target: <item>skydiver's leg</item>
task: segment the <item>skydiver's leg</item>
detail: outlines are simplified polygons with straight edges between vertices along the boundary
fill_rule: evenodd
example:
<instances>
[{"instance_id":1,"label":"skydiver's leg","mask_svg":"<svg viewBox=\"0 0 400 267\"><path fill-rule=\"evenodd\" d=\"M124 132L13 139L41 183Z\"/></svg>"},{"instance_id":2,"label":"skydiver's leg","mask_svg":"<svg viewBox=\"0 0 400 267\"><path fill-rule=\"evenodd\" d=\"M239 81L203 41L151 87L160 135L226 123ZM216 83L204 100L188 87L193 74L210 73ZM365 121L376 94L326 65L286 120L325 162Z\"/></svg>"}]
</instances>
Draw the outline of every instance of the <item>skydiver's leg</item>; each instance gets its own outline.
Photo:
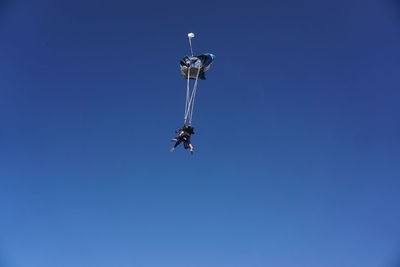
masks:
<instances>
[{"instance_id":1,"label":"skydiver's leg","mask_svg":"<svg viewBox=\"0 0 400 267\"><path fill-rule=\"evenodd\" d=\"M194 153L193 148L194 150L192 143L191 145L190 139L186 139L184 142L184 145L185 149L190 149L190 152L193 154Z\"/></svg>"},{"instance_id":2,"label":"skydiver's leg","mask_svg":"<svg viewBox=\"0 0 400 267\"><path fill-rule=\"evenodd\" d=\"M182 139L178 139L175 144L174 147L173 146L170 150L170 152L173 152L178 145L183 141Z\"/></svg>"},{"instance_id":3,"label":"skydiver's leg","mask_svg":"<svg viewBox=\"0 0 400 267\"><path fill-rule=\"evenodd\" d=\"M189 146L191 155L192 154L194 153L194 149L192 144L190 142Z\"/></svg>"},{"instance_id":4,"label":"skydiver's leg","mask_svg":"<svg viewBox=\"0 0 400 267\"><path fill-rule=\"evenodd\" d=\"M186 140L184 142L184 148L187 149L190 147L190 143Z\"/></svg>"},{"instance_id":5,"label":"skydiver's leg","mask_svg":"<svg viewBox=\"0 0 400 267\"><path fill-rule=\"evenodd\" d=\"M183 140L182 139L178 139L174 146L175 149Z\"/></svg>"}]
</instances>

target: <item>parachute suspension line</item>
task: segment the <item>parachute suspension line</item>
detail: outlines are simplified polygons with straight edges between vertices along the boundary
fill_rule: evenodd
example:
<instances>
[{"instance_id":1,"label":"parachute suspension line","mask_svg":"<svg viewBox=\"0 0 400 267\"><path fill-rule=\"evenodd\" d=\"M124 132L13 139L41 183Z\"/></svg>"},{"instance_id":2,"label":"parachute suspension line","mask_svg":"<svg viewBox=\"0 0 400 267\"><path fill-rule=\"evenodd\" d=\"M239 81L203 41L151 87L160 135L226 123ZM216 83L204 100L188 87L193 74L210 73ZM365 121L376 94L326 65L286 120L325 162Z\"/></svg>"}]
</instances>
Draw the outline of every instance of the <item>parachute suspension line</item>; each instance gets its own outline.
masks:
<instances>
[{"instance_id":1,"label":"parachute suspension line","mask_svg":"<svg viewBox=\"0 0 400 267\"><path fill-rule=\"evenodd\" d=\"M192 100L191 105L190 109L191 108L189 120L189 125L191 125L193 114L194 105L196 93L197 91L198 81L198 77L200 72L200 68L197 73L195 82L194 87L192 93Z\"/></svg>"},{"instance_id":2,"label":"parachute suspension line","mask_svg":"<svg viewBox=\"0 0 400 267\"><path fill-rule=\"evenodd\" d=\"M190 80L188 75L187 79L186 97L185 110L184 124L186 125L187 115L186 116L189 104L190 88ZM189 74L191 69L189 66L188 71L188 73Z\"/></svg>"},{"instance_id":3,"label":"parachute suspension line","mask_svg":"<svg viewBox=\"0 0 400 267\"><path fill-rule=\"evenodd\" d=\"M192 90L191 96L189 102L188 109L187 109L185 122L188 121L188 124L191 125L192 118L194 105L194 101L197 88L197 78L194 86Z\"/></svg>"},{"instance_id":4,"label":"parachute suspension line","mask_svg":"<svg viewBox=\"0 0 400 267\"><path fill-rule=\"evenodd\" d=\"M190 85L189 81L190 73L188 72L187 94L188 97L190 94L190 98L188 98L186 107L185 111L184 122L185 126L187 121L189 122L189 125L191 125L192 118L194 105L194 101L197 89L198 83L198 79L200 71L200 69L198 69L194 85L192 91L191 89L191 94L189 93L190 91Z\"/></svg>"}]
</instances>

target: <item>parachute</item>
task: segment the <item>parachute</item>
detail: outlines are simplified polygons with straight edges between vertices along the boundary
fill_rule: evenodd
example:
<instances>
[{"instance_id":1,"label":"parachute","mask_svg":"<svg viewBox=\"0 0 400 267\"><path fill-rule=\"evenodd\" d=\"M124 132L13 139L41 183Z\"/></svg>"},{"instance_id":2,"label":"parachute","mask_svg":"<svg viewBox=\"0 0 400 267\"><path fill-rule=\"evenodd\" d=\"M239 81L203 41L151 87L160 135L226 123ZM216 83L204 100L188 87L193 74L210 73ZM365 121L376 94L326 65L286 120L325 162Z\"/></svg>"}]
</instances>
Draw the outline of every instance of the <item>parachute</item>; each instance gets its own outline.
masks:
<instances>
[{"instance_id":1,"label":"parachute","mask_svg":"<svg viewBox=\"0 0 400 267\"><path fill-rule=\"evenodd\" d=\"M215 55L208 53L201 54L197 56L193 56L193 51L191 39L195 37L194 33L189 33L188 35L191 53L191 56L187 56L183 57L180 61L180 70L183 77L187 80L186 85L186 101L185 106L184 125L191 125L193 115L194 105L195 98L198 85L198 80L206 80L205 72L208 71L215 58ZM191 84L191 80L195 80L192 86Z\"/></svg>"},{"instance_id":2,"label":"parachute","mask_svg":"<svg viewBox=\"0 0 400 267\"><path fill-rule=\"evenodd\" d=\"M186 56L180 60L180 66L181 72L184 78L195 79L198 77L199 79L204 80L206 79L205 74L205 73L209 68L215 57L214 55L209 53L205 53L198 56Z\"/></svg>"}]
</instances>

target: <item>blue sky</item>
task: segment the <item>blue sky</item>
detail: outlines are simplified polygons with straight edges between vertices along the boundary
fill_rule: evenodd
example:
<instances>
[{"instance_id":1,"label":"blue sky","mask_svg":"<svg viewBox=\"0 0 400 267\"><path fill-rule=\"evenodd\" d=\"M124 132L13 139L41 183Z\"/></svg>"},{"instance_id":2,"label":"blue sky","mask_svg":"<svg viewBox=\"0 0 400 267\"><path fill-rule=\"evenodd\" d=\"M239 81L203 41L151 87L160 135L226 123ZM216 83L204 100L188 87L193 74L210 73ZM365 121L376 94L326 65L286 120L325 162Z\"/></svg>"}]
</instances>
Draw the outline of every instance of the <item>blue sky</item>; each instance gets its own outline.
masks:
<instances>
[{"instance_id":1,"label":"blue sky","mask_svg":"<svg viewBox=\"0 0 400 267\"><path fill-rule=\"evenodd\" d=\"M138 2L117 0L113 1L3 0L0 6L0 267L137 267L225 267L396 267L400 260L400 122L400 74L400 9L397 1L357 0L320 1L205 1L201 2L169 1ZM200 83L193 120L195 156L180 148L171 154L169 140L182 123L184 108L185 82L179 74L178 60L189 53L186 34L195 31L194 53L210 52L218 56L205 81Z\"/></svg>"}]
</instances>

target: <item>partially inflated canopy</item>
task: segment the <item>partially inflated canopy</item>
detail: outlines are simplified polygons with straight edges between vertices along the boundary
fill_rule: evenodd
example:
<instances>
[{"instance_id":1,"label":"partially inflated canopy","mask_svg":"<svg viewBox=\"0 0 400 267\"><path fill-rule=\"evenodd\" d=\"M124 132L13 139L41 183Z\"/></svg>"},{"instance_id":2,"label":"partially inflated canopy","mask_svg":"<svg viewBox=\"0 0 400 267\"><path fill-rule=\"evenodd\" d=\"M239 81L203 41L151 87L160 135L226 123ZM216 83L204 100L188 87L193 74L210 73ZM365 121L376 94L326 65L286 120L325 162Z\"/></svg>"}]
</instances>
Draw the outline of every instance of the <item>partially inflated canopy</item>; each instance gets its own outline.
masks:
<instances>
[{"instance_id":1,"label":"partially inflated canopy","mask_svg":"<svg viewBox=\"0 0 400 267\"><path fill-rule=\"evenodd\" d=\"M213 54L207 53L205 53L198 56L186 56L182 58L180 62L180 66L181 72L184 78L188 79L199 79L204 80L206 79L205 74L205 73L210 67L215 57Z\"/></svg>"}]
</instances>

